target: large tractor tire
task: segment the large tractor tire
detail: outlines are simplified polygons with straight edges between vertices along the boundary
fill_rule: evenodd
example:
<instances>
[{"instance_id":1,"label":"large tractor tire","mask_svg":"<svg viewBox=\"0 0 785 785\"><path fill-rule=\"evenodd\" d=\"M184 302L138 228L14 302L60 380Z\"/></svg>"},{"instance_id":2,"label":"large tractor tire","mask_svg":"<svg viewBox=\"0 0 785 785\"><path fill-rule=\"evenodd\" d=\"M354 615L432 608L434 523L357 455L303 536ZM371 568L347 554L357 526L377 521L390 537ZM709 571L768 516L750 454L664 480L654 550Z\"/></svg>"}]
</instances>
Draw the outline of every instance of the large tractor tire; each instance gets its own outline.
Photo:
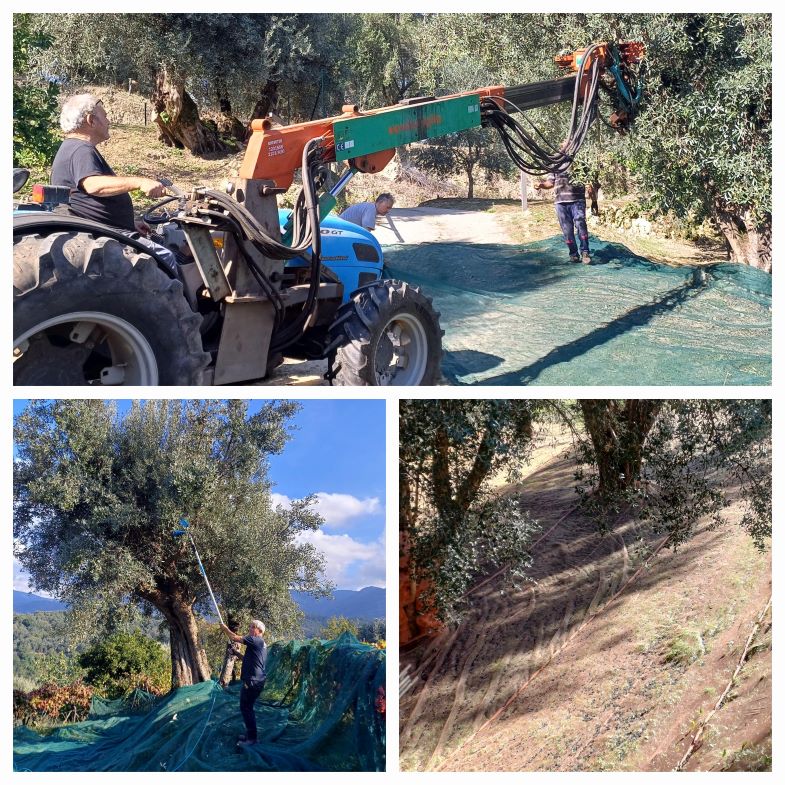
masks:
<instances>
[{"instance_id":1,"label":"large tractor tire","mask_svg":"<svg viewBox=\"0 0 785 785\"><path fill-rule=\"evenodd\" d=\"M140 253L116 240L78 232L59 232L43 236L35 234L14 238L14 384L19 385L199 385L210 356L203 351L199 328L202 318L189 308L181 283L167 276L150 255Z\"/></svg>"},{"instance_id":2,"label":"large tractor tire","mask_svg":"<svg viewBox=\"0 0 785 785\"><path fill-rule=\"evenodd\" d=\"M356 291L348 302L341 306L330 329L331 342L338 341L342 344L337 350L333 366L334 382L342 386L413 385L434 385L440 380L442 351L439 315L433 308L431 299L424 296L418 288L401 281L387 280L376 282Z\"/></svg>"}]
</instances>

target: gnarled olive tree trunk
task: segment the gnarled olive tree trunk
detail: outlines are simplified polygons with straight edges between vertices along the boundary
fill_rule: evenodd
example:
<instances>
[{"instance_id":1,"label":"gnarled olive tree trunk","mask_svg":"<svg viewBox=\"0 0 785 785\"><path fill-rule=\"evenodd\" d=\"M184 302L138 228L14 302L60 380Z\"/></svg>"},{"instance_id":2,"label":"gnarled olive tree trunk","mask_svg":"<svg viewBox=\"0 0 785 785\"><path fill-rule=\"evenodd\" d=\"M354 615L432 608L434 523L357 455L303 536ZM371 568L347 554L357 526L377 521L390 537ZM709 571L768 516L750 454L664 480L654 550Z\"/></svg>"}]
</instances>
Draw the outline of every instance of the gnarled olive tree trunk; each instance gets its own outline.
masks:
<instances>
[{"instance_id":1,"label":"gnarled olive tree trunk","mask_svg":"<svg viewBox=\"0 0 785 785\"><path fill-rule=\"evenodd\" d=\"M186 91L183 83L172 77L164 67L157 72L151 102L155 113L153 118L159 129L159 139L165 144L181 149L185 148L197 155L224 151L225 147L220 139L216 128L205 124L200 120L198 108L192 97Z\"/></svg>"},{"instance_id":2,"label":"gnarled olive tree trunk","mask_svg":"<svg viewBox=\"0 0 785 785\"><path fill-rule=\"evenodd\" d=\"M225 97L219 98L219 108L220 112L217 119L217 126L219 133L225 137L230 137L241 143L245 141L246 131L244 124L233 114L230 100Z\"/></svg>"},{"instance_id":3,"label":"gnarled olive tree trunk","mask_svg":"<svg viewBox=\"0 0 785 785\"><path fill-rule=\"evenodd\" d=\"M163 615L169 627L172 675L172 689L210 680L211 673L206 654L199 642L197 622L193 612L193 600L186 599L173 592L157 589L137 590L138 595L153 604Z\"/></svg>"},{"instance_id":4,"label":"gnarled olive tree trunk","mask_svg":"<svg viewBox=\"0 0 785 785\"><path fill-rule=\"evenodd\" d=\"M233 679L235 662L242 659L241 644L233 641L227 641L227 644L219 678L219 683L221 687L226 687ZM227 625L235 634L239 634L239 622L229 614L227 617Z\"/></svg>"},{"instance_id":5,"label":"gnarled olive tree trunk","mask_svg":"<svg viewBox=\"0 0 785 785\"><path fill-rule=\"evenodd\" d=\"M772 239L772 220L770 215L760 218L748 207L739 208L726 204L717 197L714 202L714 217L728 245L729 259L733 262L745 264L768 273L772 273L771 243Z\"/></svg>"},{"instance_id":6,"label":"gnarled olive tree trunk","mask_svg":"<svg viewBox=\"0 0 785 785\"><path fill-rule=\"evenodd\" d=\"M419 631L416 608L417 584L414 574L414 565L412 564L410 539L414 529L417 513L416 493L402 463L400 469L400 514L399 537L399 631L401 642L405 643L418 635Z\"/></svg>"},{"instance_id":7,"label":"gnarled olive tree trunk","mask_svg":"<svg viewBox=\"0 0 785 785\"><path fill-rule=\"evenodd\" d=\"M599 493L601 498L609 500L621 491L633 487L640 479L644 446L646 439L663 405L663 401L630 399L622 401L612 400L581 400L580 404L586 428L591 439L597 468L599 473Z\"/></svg>"},{"instance_id":8,"label":"gnarled olive tree trunk","mask_svg":"<svg viewBox=\"0 0 785 785\"><path fill-rule=\"evenodd\" d=\"M278 82L270 79L268 79L261 91L260 96L255 105L248 122L246 129L246 139L250 138L252 131L251 125L254 119L263 119L271 112L275 110L278 100Z\"/></svg>"}]
</instances>

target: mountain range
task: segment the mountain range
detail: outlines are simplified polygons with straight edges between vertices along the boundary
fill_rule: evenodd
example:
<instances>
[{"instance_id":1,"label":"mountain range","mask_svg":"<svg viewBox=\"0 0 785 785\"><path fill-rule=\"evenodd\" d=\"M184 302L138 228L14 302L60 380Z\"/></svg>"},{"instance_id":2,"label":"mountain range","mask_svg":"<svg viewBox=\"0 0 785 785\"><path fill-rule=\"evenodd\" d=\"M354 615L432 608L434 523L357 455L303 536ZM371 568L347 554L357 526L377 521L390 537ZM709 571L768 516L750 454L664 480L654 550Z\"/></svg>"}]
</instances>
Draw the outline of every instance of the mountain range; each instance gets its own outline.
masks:
<instances>
[{"instance_id":1,"label":"mountain range","mask_svg":"<svg viewBox=\"0 0 785 785\"><path fill-rule=\"evenodd\" d=\"M14 590L13 595L13 611L15 614L32 613L43 611L65 611L68 606L56 600L31 593Z\"/></svg>"},{"instance_id":2,"label":"mountain range","mask_svg":"<svg viewBox=\"0 0 785 785\"><path fill-rule=\"evenodd\" d=\"M386 618L386 593L384 589L376 587L366 587L358 591L336 589L329 598L316 598L300 592L292 592L292 597L307 617L329 618L335 616L342 616L350 619L371 621L380 618ZM67 609L66 605L56 600L30 593L13 590L13 612L18 614L45 611L63 611Z\"/></svg>"}]
</instances>

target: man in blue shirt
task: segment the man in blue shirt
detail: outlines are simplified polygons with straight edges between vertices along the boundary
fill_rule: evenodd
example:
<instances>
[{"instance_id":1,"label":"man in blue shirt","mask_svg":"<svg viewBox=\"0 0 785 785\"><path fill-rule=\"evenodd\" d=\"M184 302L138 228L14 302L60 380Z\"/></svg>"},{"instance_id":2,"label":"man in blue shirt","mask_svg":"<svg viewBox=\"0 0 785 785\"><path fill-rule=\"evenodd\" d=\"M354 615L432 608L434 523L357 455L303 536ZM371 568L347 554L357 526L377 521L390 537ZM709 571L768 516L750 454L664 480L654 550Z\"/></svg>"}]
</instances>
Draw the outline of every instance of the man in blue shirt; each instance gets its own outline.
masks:
<instances>
[{"instance_id":1,"label":"man in blue shirt","mask_svg":"<svg viewBox=\"0 0 785 785\"><path fill-rule=\"evenodd\" d=\"M247 636L241 636L232 632L227 625L221 624L222 629L229 639L236 642L245 644L246 648L243 658L241 673L240 711L246 728L246 734L239 739L238 746L249 746L257 743L257 728L254 707L255 702L263 690L266 679L266 670L267 648L264 639L265 626L260 620L253 620L250 624Z\"/></svg>"}]
</instances>

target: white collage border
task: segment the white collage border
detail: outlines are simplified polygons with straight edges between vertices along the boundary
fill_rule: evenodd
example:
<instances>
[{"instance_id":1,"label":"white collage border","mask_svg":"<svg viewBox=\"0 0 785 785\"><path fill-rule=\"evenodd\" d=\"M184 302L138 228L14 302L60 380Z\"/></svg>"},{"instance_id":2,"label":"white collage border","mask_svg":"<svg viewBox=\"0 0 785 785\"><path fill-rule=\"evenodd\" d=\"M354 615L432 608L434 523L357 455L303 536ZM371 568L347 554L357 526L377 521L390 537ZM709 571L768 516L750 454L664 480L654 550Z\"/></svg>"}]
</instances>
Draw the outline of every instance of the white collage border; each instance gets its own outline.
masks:
<instances>
[{"instance_id":1,"label":"white collage border","mask_svg":"<svg viewBox=\"0 0 785 785\"><path fill-rule=\"evenodd\" d=\"M624 777L629 773L481 772L470 773L398 772L398 632L397 628L398 500L398 400L409 398L588 398L617 397L692 398L772 398L774 403L774 478L785 476L785 381L780 367L773 365L773 387L504 387L490 388L444 387L383 389L306 387L158 388L126 388L119 394L103 394L95 390L52 388L13 388L10 364L0 374L0 442L3 446L0 509L11 510L12 408L14 399L39 398L171 398L314 399L333 398L356 399L379 398L386 399L386 496L387 524L386 541L388 645L387 692L387 773L241 773L245 781L260 780L293 785L304 780L325 785L352 783L427 785L439 781L478 783L493 775L495 782L574 782L597 783ZM137 0L132 9L125 4L89 0L81 2L13 2L4 12L2 43L5 63L11 63L11 16L13 12L118 11L223 12L369 12L477 12L467 0L401 0L392 7L373 9L358 0L328 0L324 3L289 1L284 10L276 3L243 0L218 8L204 0L171 0L163 10L159 1ZM783 234L782 214L783 178L778 170L783 142L783 95L781 72L785 56L778 46L785 46L785 12L772 0L752 4L720 2L660 3L644 0L631 9L629 2L554 2L546 3L488 0L481 11L535 12L539 10L573 12L611 11L630 12L773 12L774 25L774 113L774 247L779 249ZM0 751L0 779L8 772L15 782L36 783L102 782L139 783L147 773L79 773L53 774L12 772L12 719L10 710L12 677L11 591L5 592L0 602L7 643L1 658L5 710L0 712L3 741ZM773 773L678 774L649 772L633 775L654 783L669 782L682 775L703 783L721 776L724 783L755 778L756 782L770 781L785 769L778 757L785 754L785 745L773 752ZM782 677L775 667L773 674L773 739L778 742L785 731L781 715L785 709ZM0 562L0 585L12 586L12 538L10 514L4 540L8 557ZM783 573L781 546L775 536L773 543L774 604L777 609L783 596L779 578ZM176 773L175 777L214 783L238 780L236 773ZM9 137L11 128L11 81L7 72L0 85L4 96ZM774 482L774 515L777 519L785 507L785 488ZM774 345L782 342L783 324L781 310L772 309ZM778 268L774 273L773 302L780 302L784 293ZM0 322L5 346L11 343L11 316ZM781 651L784 638L777 623L773 631L775 652ZM5 248L11 248L10 210L5 225Z\"/></svg>"}]
</instances>

